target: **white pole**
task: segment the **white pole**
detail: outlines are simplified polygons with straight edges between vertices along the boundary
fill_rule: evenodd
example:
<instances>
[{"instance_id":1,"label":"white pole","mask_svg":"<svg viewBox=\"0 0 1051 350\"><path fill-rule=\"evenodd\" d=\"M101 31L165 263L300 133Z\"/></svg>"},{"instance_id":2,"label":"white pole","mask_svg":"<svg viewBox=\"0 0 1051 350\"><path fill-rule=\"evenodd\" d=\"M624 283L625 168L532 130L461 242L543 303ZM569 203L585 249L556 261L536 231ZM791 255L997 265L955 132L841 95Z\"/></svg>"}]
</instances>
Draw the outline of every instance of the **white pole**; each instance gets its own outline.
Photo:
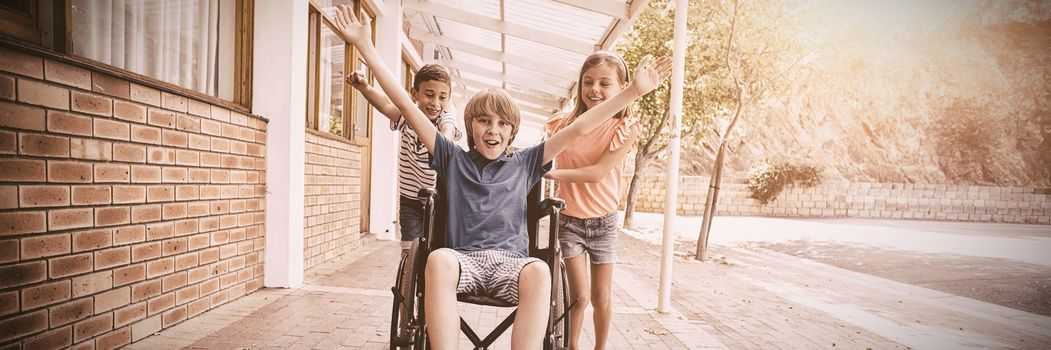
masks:
<instances>
[{"instance_id":1,"label":"white pole","mask_svg":"<svg viewBox=\"0 0 1051 350\"><path fill-rule=\"evenodd\" d=\"M662 253L658 312L665 313L670 312L670 302L674 244L675 240L673 229L675 225L677 202L680 152L681 125L683 102L683 90L685 70L686 30L688 7L687 0L675 0L673 65L669 111L671 119L671 129L669 133L668 147L671 151L667 168L662 247Z\"/></svg>"}]
</instances>

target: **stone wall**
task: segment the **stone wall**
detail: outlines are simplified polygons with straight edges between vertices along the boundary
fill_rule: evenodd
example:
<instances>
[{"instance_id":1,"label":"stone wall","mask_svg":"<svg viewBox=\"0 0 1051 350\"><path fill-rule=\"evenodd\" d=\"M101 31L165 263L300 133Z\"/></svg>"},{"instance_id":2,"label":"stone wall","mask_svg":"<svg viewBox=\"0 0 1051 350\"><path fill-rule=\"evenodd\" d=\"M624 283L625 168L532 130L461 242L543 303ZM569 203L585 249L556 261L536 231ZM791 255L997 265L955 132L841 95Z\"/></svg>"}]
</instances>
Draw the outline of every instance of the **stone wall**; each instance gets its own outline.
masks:
<instances>
[{"instance_id":1,"label":"stone wall","mask_svg":"<svg viewBox=\"0 0 1051 350\"><path fill-rule=\"evenodd\" d=\"M1002 187L932 184L875 183L863 182L842 182L824 183L811 188L788 187L774 200L764 205L751 198L743 179L725 179L721 185L717 215L752 215L794 217L911 219L1050 224L1051 217L1051 189L1024 187ZM682 215L701 215L705 204L709 177L683 176L680 180L677 212ZM647 175L640 179L636 210L644 212L663 212L665 189L665 175ZM627 186L625 186L622 206L626 198ZM625 183L631 180L627 175Z\"/></svg>"}]
</instances>

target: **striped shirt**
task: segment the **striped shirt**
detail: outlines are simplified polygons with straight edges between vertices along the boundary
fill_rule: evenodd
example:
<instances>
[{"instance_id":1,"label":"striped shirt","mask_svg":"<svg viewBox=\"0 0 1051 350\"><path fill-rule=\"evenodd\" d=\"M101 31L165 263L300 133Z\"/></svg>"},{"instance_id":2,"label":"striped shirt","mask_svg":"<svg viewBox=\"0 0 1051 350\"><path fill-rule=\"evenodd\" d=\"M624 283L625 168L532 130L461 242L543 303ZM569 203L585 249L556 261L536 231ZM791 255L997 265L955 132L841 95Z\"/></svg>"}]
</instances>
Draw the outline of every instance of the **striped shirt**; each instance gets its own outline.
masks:
<instances>
[{"instance_id":1,"label":"striped shirt","mask_svg":"<svg viewBox=\"0 0 1051 350\"><path fill-rule=\"evenodd\" d=\"M436 172L429 167L430 157L426 148L418 138L416 132L406 123L404 117L391 122L391 130L397 130L401 132L401 139L398 160L398 179L400 195L412 198L416 198L420 189L428 187L434 187L436 183ZM456 127L454 117L447 111L443 111L438 118L432 121L437 128L447 123L451 124L455 131L453 139L458 141L462 136L461 131Z\"/></svg>"}]
</instances>

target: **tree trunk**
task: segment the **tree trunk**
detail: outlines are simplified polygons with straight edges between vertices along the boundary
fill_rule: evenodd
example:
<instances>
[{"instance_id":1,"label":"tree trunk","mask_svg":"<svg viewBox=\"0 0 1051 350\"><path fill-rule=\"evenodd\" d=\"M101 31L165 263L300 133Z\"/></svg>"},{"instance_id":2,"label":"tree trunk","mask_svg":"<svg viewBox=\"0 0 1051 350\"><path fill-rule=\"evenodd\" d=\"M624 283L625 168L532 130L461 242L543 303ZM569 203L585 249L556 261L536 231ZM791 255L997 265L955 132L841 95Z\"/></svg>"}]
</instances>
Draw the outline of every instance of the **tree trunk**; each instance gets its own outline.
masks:
<instances>
[{"instance_id":1,"label":"tree trunk","mask_svg":"<svg viewBox=\"0 0 1051 350\"><path fill-rule=\"evenodd\" d=\"M629 183L629 187L628 196L626 201L623 227L631 229L633 226L633 217L637 200L638 192L638 182L644 169L650 164L650 159L644 155L640 155L640 157L636 157L634 172Z\"/></svg>"}]
</instances>

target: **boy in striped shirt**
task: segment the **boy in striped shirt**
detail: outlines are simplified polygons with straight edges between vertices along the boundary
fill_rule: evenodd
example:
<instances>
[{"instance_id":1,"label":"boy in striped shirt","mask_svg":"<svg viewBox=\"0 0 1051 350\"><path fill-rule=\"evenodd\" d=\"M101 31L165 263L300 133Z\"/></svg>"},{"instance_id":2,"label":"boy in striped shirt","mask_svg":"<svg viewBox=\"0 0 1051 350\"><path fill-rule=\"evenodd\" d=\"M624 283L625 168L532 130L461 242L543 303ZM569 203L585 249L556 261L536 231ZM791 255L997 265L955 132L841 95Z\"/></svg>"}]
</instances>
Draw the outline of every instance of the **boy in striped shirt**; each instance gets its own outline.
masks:
<instances>
[{"instance_id":1,"label":"boy in striped shirt","mask_svg":"<svg viewBox=\"0 0 1051 350\"><path fill-rule=\"evenodd\" d=\"M346 78L349 84L357 90L379 111L391 121L390 128L401 132L398 160L399 208L399 222L401 230L401 246L404 253L409 249L413 240L422 235L424 209L421 202L417 199L418 191L423 188L435 187L437 173L429 167L430 155L417 136L416 132L406 123L400 111L383 92L369 85L365 76L359 72L354 72ZM436 64L426 64L414 76L411 96L418 107L441 134L452 140L458 140L463 134L456 126L454 118L446 109L451 93L451 78L449 73L443 66Z\"/></svg>"}]
</instances>

